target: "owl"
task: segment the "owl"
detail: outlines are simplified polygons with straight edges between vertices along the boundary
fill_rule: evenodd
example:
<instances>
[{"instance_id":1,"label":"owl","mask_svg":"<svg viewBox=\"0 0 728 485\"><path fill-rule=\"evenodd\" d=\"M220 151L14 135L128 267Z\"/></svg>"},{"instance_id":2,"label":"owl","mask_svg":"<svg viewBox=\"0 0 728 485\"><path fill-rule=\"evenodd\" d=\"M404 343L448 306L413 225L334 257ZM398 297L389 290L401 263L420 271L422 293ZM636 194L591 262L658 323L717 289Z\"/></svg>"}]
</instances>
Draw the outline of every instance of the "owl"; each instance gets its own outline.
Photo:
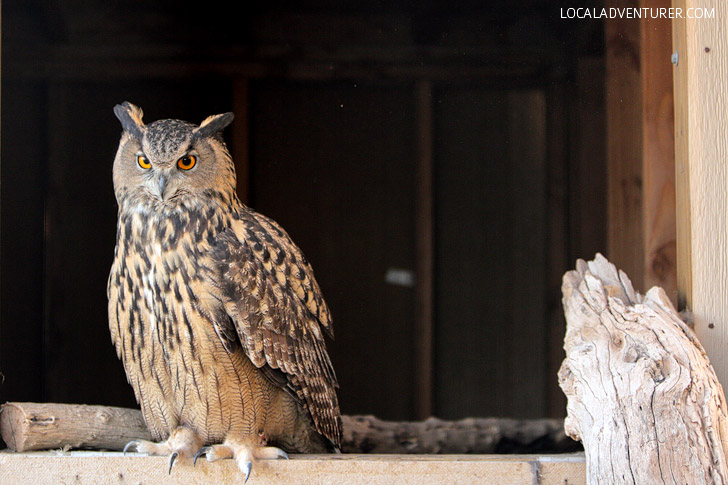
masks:
<instances>
[{"instance_id":1,"label":"owl","mask_svg":"<svg viewBox=\"0 0 728 485\"><path fill-rule=\"evenodd\" d=\"M126 101L113 109L123 128L113 167L113 183L118 206L117 242L107 287L109 323L112 340L154 441L131 441L125 449L170 456L169 472L176 460L196 462L200 455L211 461L233 457L248 480L255 459L287 458L286 452L315 453L338 451L342 434L335 373L326 348L325 336L333 338L332 319L308 260L279 224L241 203L236 194L236 177L233 161L222 139L222 131L232 122L233 113L210 116L199 125L169 118L144 125L142 109Z\"/></svg>"}]
</instances>

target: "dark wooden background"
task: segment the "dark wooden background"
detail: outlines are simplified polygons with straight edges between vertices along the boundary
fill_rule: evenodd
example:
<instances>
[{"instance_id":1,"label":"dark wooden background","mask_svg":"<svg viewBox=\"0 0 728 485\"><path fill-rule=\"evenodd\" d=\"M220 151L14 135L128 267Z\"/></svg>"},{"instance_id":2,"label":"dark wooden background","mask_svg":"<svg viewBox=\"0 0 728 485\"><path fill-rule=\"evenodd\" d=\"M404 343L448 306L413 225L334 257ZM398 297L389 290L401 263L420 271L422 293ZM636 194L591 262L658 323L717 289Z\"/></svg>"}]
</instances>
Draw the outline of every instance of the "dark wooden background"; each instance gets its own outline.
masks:
<instances>
[{"instance_id":1,"label":"dark wooden background","mask_svg":"<svg viewBox=\"0 0 728 485\"><path fill-rule=\"evenodd\" d=\"M539 0L389 2L363 7L352 1L271 2L240 14L217 4L186 9L176 2L7 0L2 3L2 189L0 227L0 401L47 401L134 406L133 396L108 336L105 287L113 250L116 214L110 171L121 129L111 107L126 99L144 107L146 121L171 117L198 122L213 113L235 110L236 120L226 135L238 164L240 196L250 205L280 222L309 257L334 316L336 340L328 345L340 380L343 413L370 413L386 419L417 419L430 415L453 419L469 416L556 417L565 415L565 401L556 383L564 329L559 279L575 260L605 250L604 29L599 21L560 20L560 2ZM390 273L412 275L413 285L394 284L385 277Z\"/></svg>"}]
</instances>

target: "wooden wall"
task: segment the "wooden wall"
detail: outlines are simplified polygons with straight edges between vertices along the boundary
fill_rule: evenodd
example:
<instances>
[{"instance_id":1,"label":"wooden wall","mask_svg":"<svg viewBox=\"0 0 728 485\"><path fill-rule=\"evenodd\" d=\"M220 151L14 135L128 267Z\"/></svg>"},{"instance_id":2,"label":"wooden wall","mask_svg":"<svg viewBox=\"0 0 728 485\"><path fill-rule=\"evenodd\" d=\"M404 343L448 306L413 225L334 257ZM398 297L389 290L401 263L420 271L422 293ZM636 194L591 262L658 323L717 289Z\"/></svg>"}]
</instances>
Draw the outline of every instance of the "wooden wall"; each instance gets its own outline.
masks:
<instances>
[{"instance_id":1,"label":"wooden wall","mask_svg":"<svg viewBox=\"0 0 728 485\"><path fill-rule=\"evenodd\" d=\"M606 193L603 41L600 23L559 23L550 3L533 0L523 9L453 4L444 12L435 3L383 11L317 5L291 10L281 6L255 10L238 29L224 29L202 14L195 36L178 27L192 21L193 13L139 4L114 9L49 2L4 2L3 74L0 323L0 399L133 405L133 398L107 334L105 286L113 249L115 212L110 169L121 129L110 108L126 99L143 106L147 121L169 116L198 122L210 114L235 109L237 119L227 134L238 167L240 195L255 208L279 221L309 256L333 313L337 338L329 346L341 383L342 410L348 414L371 413L387 419L412 419L434 414L446 418L493 415L520 417L564 416L563 397L556 383L564 325L560 305L560 277L578 257L591 257L606 246Z\"/></svg>"},{"instance_id":2,"label":"wooden wall","mask_svg":"<svg viewBox=\"0 0 728 485\"><path fill-rule=\"evenodd\" d=\"M728 358L725 350L728 343L728 254L725 249L728 238L728 201L725 196L728 179L726 164L728 156L728 102L725 94L728 81L728 34L724 27L728 12L725 2L704 0L700 1L686 0L674 3L684 9L700 9L712 13L712 17L685 19L675 23L674 49L678 52L678 63L675 69L675 127L678 204L679 273L682 302L693 312L696 332L708 355L724 388L728 385Z\"/></svg>"},{"instance_id":3,"label":"wooden wall","mask_svg":"<svg viewBox=\"0 0 728 485\"><path fill-rule=\"evenodd\" d=\"M663 287L675 306L678 302L677 279L677 261L674 120L672 80L672 20L668 18L652 18L648 15L644 18L613 18L605 22L607 76L606 83L609 224L608 229L608 258L629 275L637 290L644 294L650 287L657 285ZM614 0L608 3L610 7L627 8L665 9L671 6L670 0Z\"/></svg>"}]
</instances>

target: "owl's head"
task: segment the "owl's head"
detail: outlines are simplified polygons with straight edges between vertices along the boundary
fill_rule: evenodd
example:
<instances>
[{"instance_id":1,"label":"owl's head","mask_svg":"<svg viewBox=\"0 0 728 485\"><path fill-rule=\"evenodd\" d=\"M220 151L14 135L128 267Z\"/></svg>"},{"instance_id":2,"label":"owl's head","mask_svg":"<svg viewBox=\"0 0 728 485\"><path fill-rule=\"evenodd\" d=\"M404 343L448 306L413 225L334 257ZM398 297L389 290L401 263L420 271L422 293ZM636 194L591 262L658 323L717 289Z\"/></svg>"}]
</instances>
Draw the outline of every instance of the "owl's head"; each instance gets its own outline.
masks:
<instances>
[{"instance_id":1,"label":"owl's head","mask_svg":"<svg viewBox=\"0 0 728 485\"><path fill-rule=\"evenodd\" d=\"M120 206L125 203L160 212L192 208L196 204L211 202L229 203L234 199L236 181L234 165L220 133L233 121L233 112L210 116L199 125L172 119L161 120L145 125L142 120L143 114L142 109L128 102L114 106L114 112L122 125L123 131L113 168L113 179L116 196Z\"/></svg>"}]
</instances>

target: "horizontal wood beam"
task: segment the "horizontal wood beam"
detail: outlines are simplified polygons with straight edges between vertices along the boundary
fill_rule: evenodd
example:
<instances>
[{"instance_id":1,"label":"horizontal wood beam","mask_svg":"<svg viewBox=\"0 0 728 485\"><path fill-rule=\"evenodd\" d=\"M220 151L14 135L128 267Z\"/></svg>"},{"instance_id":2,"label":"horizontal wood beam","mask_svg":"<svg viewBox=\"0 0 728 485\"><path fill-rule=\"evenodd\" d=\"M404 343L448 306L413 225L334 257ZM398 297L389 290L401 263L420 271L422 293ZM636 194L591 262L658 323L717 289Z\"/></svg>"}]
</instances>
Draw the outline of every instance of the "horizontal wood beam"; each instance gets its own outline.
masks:
<instances>
[{"instance_id":1,"label":"horizontal wood beam","mask_svg":"<svg viewBox=\"0 0 728 485\"><path fill-rule=\"evenodd\" d=\"M462 49L452 48L400 47L366 47L330 49L304 48L262 47L254 51L244 48L224 48L192 51L181 46L158 46L130 47L124 50L102 46L94 47L75 45L38 45L32 46L7 46L3 60L5 69L14 79L122 79L155 77L176 78L198 74L217 75L221 77L257 79L274 77L307 80L350 79L425 79L455 81L490 80L494 78L504 78L516 83L532 82L533 77L541 81L562 75L563 70L554 70L553 66L560 61L557 57L545 55L513 54L496 50L471 48L464 55Z\"/></svg>"},{"instance_id":2,"label":"horizontal wood beam","mask_svg":"<svg viewBox=\"0 0 728 485\"><path fill-rule=\"evenodd\" d=\"M259 485L286 483L328 483L367 484L416 483L420 484L461 483L516 484L538 483L542 485L584 484L586 474L583 454L564 455L360 455L291 455L290 460L257 461L253 468L250 482ZM22 483L45 484L70 483L83 484L112 483L242 483L242 474L231 459L211 463L201 459L195 467L184 463L176 464L168 476L168 457L154 457L131 454L125 456L119 452L38 452L22 453L0 452L0 483Z\"/></svg>"}]
</instances>

